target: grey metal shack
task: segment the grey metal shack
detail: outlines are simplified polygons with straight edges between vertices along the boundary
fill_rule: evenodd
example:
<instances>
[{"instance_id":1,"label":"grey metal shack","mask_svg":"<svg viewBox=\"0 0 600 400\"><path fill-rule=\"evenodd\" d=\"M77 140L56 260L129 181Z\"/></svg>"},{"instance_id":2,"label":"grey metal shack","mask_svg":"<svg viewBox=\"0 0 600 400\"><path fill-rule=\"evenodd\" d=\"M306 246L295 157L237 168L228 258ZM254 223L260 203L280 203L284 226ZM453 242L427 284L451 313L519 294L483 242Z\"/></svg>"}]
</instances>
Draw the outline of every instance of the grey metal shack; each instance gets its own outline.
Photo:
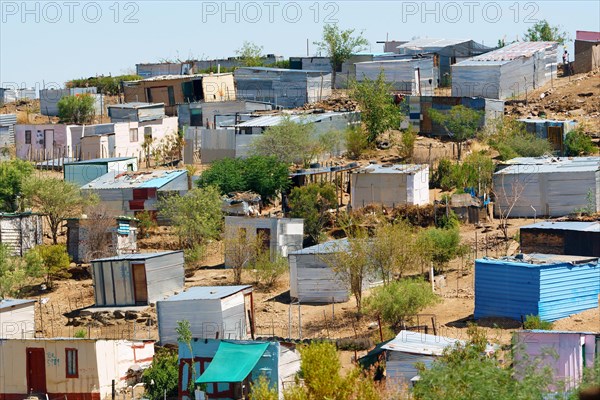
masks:
<instances>
[{"instance_id":1,"label":"grey metal shack","mask_svg":"<svg viewBox=\"0 0 600 400\"><path fill-rule=\"evenodd\" d=\"M503 99L524 94L542 86L556 76L557 66L557 50L558 44L554 42L517 42L484 54L465 60L451 66L452 76L452 96L472 96L499 99Z\"/></svg>"},{"instance_id":2,"label":"grey metal shack","mask_svg":"<svg viewBox=\"0 0 600 400\"><path fill-rule=\"evenodd\" d=\"M530 158L514 158L508 161L509 166L496 172L493 178L493 184L495 196L495 211L496 215L506 214L510 209L509 217L528 217L543 216L558 217L567 215L580 209L591 208L592 212L600 211L600 157L585 157L563 158L548 157Z\"/></svg>"},{"instance_id":3,"label":"grey metal shack","mask_svg":"<svg viewBox=\"0 0 600 400\"><path fill-rule=\"evenodd\" d=\"M184 285L184 260L182 250L156 253L132 254L92 260L92 277L94 286L96 306L123 306L144 305L161 300L183 289Z\"/></svg>"},{"instance_id":4,"label":"grey metal shack","mask_svg":"<svg viewBox=\"0 0 600 400\"><path fill-rule=\"evenodd\" d=\"M320 71L286 69L259 67L245 67L236 69L234 73L237 89L238 99L262 101L287 108L299 107L305 104L327 99L331 94L331 73Z\"/></svg>"},{"instance_id":5,"label":"grey metal shack","mask_svg":"<svg viewBox=\"0 0 600 400\"><path fill-rule=\"evenodd\" d=\"M159 337L162 345L168 344L177 344L177 321L186 320L190 321L193 338L212 339L243 340L248 339L251 332L251 320L254 316L252 293L252 288L249 284L239 286L220 286L192 287L182 293L172 296L165 300L157 301L157 306Z\"/></svg>"},{"instance_id":6,"label":"grey metal shack","mask_svg":"<svg viewBox=\"0 0 600 400\"><path fill-rule=\"evenodd\" d=\"M29 213L0 213L0 243L7 246L12 255L23 256L25 252L34 247L43 243L43 224L41 215L28 212Z\"/></svg>"}]
</instances>

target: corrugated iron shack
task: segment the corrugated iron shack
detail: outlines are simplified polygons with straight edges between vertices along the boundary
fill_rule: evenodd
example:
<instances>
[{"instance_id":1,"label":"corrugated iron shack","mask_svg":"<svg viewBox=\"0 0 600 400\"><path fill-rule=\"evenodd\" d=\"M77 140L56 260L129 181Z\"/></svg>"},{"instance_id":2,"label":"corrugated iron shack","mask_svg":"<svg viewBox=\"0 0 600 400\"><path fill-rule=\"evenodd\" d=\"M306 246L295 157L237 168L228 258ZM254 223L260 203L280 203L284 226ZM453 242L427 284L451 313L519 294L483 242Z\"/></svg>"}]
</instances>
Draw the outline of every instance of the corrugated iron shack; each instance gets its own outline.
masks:
<instances>
[{"instance_id":1,"label":"corrugated iron shack","mask_svg":"<svg viewBox=\"0 0 600 400\"><path fill-rule=\"evenodd\" d=\"M110 105L107 107L108 115L113 123L122 122L142 122L162 119L166 117L165 111L165 107L163 103L153 103L131 102L127 103Z\"/></svg>"},{"instance_id":2,"label":"corrugated iron shack","mask_svg":"<svg viewBox=\"0 0 600 400\"><path fill-rule=\"evenodd\" d=\"M271 104L263 102L247 100L237 100L233 101L213 102L200 102L185 104L179 104L178 109L179 127L190 126L200 126L210 128L215 128L233 126L237 123L241 122L241 114L251 113L255 111L269 111L274 108Z\"/></svg>"},{"instance_id":3,"label":"corrugated iron shack","mask_svg":"<svg viewBox=\"0 0 600 400\"><path fill-rule=\"evenodd\" d=\"M137 220L129 217L104 218L100 220L83 217L82 218L67 219L67 251L73 262L77 263L88 262L94 258L114 256L124 254L128 254L137 252Z\"/></svg>"},{"instance_id":4,"label":"corrugated iron shack","mask_svg":"<svg viewBox=\"0 0 600 400\"><path fill-rule=\"evenodd\" d=\"M65 181L74 183L80 187L104 175L109 172L115 172L118 174L125 172L132 172L137 171L138 167L137 158L131 157L114 157L112 158L100 158L82 161L72 162L65 162L63 166L63 176Z\"/></svg>"},{"instance_id":5,"label":"corrugated iron shack","mask_svg":"<svg viewBox=\"0 0 600 400\"><path fill-rule=\"evenodd\" d=\"M585 209L592 212L600 211L600 157L576 157L568 158L546 157L538 157L534 158L522 157L507 161L500 170L493 174L493 182L495 201L495 216L510 211L509 217L530 217L540 216L561 217Z\"/></svg>"},{"instance_id":6,"label":"corrugated iron shack","mask_svg":"<svg viewBox=\"0 0 600 400\"><path fill-rule=\"evenodd\" d=\"M521 96L542 86L556 76L557 70L557 52L558 44L554 42L517 42L487 53L467 59L451 66L452 84L452 96L463 96L502 99Z\"/></svg>"},{"instance_id":7,"label":"corrugated iron shack","mask_svg":"<svg viewBox=\"0 0 600 400\"><path fill-rule=\"evenodd\" d=\"M517 320L524 320L527 315L535 315L546 321L554 321L598 306L598 296L600 292L600 266L596 257L589 257L543 254L520 255L495 259L478 259L475 263L475 319L490 317L505 317Z\"/></svg>"},{"instance_id":8,"label":"corrugated iron shack","mask_svg":"<svg viewBox=\"0 0 600 400\"><path fill-rule=\"evenodd\" d=\"M434 63L434 58L429 56L408 56L405 58L394 57L394 59L387 60L383 58L379 60L363 62L359 62L355 64L356 72L356 80L361 81L368 79L372 81L376 80L381 71L383 71L385 82L391 84L393 89L401 93L413 95L426 95L433 96L435 90L438 86L438 68Z\"/></svg>"},{"instance_id":9,"label":"corrugated iron shack","mask_svg":"<svg viewBox=\"0 0 600 400\"><path fill-rule=\"evenodd\" d=\"M252 100L265 102L286 108L300 107L307 103L313 103L328 98L331 94L331 74L321 71L287 69L260 67L242 67L234 71L237 88L238 98L246 100Z\"/></svg>"},{"instance_id":10,"label":"corrugated iron shack","mask_svg":"<svg viewBox=\"0 0 600 400\"><path fill-rule=\"evenodd\" d=\"M84 88L52 89L39 89L40 109L40 114L48 116L58 116L59 112L58 107L58 102L63 98L69 96L78 96L87 95L94 98L94 111L96 115L100 115L104 114L104 96L97 92L97 87L88 87Z\"/></svg>"},{"instance_id":11,"label":"corrugated iron shack","mask_svg":"<svg viewBox=\"0 0 600 400\"><path fill-rule=\"evenodd\" d=\"M17 114L0 114L0 161L7 161L11 158L11 153L16 150L15 145L15 126L17 123Z\"/></svg>"},{"instance_id":12,"label":"corrugated iron shack","mask_svg":"<svg viewBox=\"0 0 600 400\"><path fill-rule=\"evenodd\" d=\"M169 251L153 253L130 254L92 260L92 276L94 287L96 307L113 306L124 306L147 305L167 297L183 290L184 284L184 266L183 251Z\"/></svg>"},{"instance_id":13,"label":"corrugated iron shack","mask_svg":"<svg viewBox=\"0 0 600 400\"><path fill-rule=\"evenodd\" d=\"M526 253L541 253L565 255L600 257L600 221L587 222L567 221L546 221L520 227L520 244L521 252Z\"/></svg>"},{"instance_id":14,"label":"corrugated iron shack","mask_svg":"<svg viewBox=\"0 0 600 400\"><path fill-rule=\"evenodd\" d=\"M557 155L562 156L565 151L564 143L567 133L573 130L577 127L577 122L573 120L567 120L563 121L543 119L531 119L525 118L523 119L518 119L518 121L524 124L527 132L533 133L536 137L548 140L551 144L554 151Z\"/></svg>"},{"instance_id":15,"label":"corrugated iron shack","mask_svg":"<svg viewBox=\"0 0 600 400\"><path fill-rule=\"evenodd\" d=\"M13 255L19 256L23 256L26 252L34 247L43 243L43 224L41 215L29 212L24 213L0 213L0 243L7 246Z\"/></svg>"},{"instance_id":16,"label":"corrugated iron shack","mask_svg":"<svg viewBox=\"0 0 600 400\"><path fill-rule=\"evenodd\" d=\"M350 205L354 210L372 204L381 205L385 207L393 207L406 204L413 205L421 205L429 203L429 166L425 165L397 164L398 165L387 164L381 165L373 164L350 172Z\"/></svg>"},{"instance_id":17,"label":"corrugated iron shack","mask_svg":"<svg viewBox=\"0 0 600 400\"><path fill-rule=\"evenodd\" d=\"M576 31L576 38L574 42L575 60L574 58L573 66L574 72L578 74L592 71L600 67L600 32L588 31Z\"/></svg>"},{"instance_id":18,"label":"corrugated iron shack","mask_svg":"<svg viewBox=\"0 0 600 400\"><path fill-rule=\"evenodd\" d=\"M127 172L119 173L115 171L111 171L82 186L81 190L85 192L93 192L97 194L102 202L113 215L136 216L137 212L146 211L156 213L160 197L172 194L184 195L188 190L188 183L187 170L154 170L149 172Z\"/></svg>"},{"instance_id":19,"label":"corrugated iron shack","mask_svg":"<svg viewBox=\"0 0 600 400\"><path fill-rule=\"evenodd\" d=\"M192 287L181 293L157 302L157 313L159 337L161 345L170 344L177 344L178 335L176 331L178 321L186 320L190 321L192 337L202 339L215 339L238 340L248 339L250 335L255 336L251 322L254 318L252 286L248 285L240 286L218 286Z\"/></svg>"},{"instance_id":20,"label":"corrugated iron shack","mask_svg":"<svg viewBox=\"0 0 600 400\"><path fill-rule=\"evenodd\" d=\"M23 299L0 299L0 339L18 339L33 338L35 335L35 300Z\"/></svg>"}]
</instances>

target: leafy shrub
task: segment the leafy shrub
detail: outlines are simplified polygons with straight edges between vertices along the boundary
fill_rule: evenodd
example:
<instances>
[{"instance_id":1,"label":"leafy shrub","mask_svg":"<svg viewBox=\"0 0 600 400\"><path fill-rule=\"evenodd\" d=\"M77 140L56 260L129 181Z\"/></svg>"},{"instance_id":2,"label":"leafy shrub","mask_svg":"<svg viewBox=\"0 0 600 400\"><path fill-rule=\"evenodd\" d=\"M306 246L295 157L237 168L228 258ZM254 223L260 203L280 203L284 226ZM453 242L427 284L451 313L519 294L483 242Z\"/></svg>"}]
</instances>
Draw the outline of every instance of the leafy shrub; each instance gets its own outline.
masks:
<instances>
[{"instance_id":1,"label":"leafy shrub","mask_svg":"<svg viewBox=\"0 0 600 400\"><path fill-rule=\"evenodd\" d=\"M430 284L424 281L420 281L409 279L402 279L404 280L391 282L387 285L379 287L373 289L371 293L365 300L365 309L370 313L380 316L382 320L390 325L395 329L400 327L405 323L409 321L424 308L439 301L437 296L432 292Z\"/></svg>"},{"instance_id":2,"label":"leafy shrub","mask_svg":"<svg viewBox=\"0 0 600 400\"><path fill-rule=\"evenodd\" d=\"M304 219L304 232L312 239L314 243L318 242L322 228L329 222L331 217L327 211L335 206L337 202L335 187L330 184L318 184L314 183L306 186L296 187L292 190L289 196L289 206L291 209L291 217Z\"/></svg>"},{"instance_id":3,"label":"leafy shrub","mask_svg":"<svg viewBox=\"0 0 600 400\"><path fill-rule=\"evenodd\" d=\"M364 152L369 148L369 144L367 140L367 135L363 128L359 126L354 126L348 128L346 132L346 144L347 156L352 159L359 159Z\"/></svg>"},{"instance_id":4,"label":"leafy shrub","mask_svg":"<svg viewBox=\"0 0 600 400\"><path fill-rule=\"evenodd\" d=\"M539 138L534 134L526 131L524 123L513 119L505 118L497 121L492 127L493 133L487 136L488 144L498 152L501 160L506 160L518 157L539 157L552 152L552 147L549 141L543 138Z\"/></svg>"},{"instance_id":5,"label":"leafy shrub","mask_svg":"<svg viewBox=\"0 0 600 400\"><path fill-rule=\"evenodd\" d=\"M74 332L74 337L77 338L86 338L87 334L86 330L84 329L79 329Z\"/></svg>"},{"instance_id":6,"label":"leafy shrub","mask_svg":"<svg viewBox=\"0 0 600 400\"><path fill-rule=\"evenodd\" d=\"M268 288L273 287L279 278L287 271L288 267L287 258L277 255L273 261L271 261L270 252L271 251L267 250L259 253L251 266L255 271L257 281L261 284Z\"/></svg>"},{"instance_id":7,"label":"leafy shrub","mask_svg":"<svg viewBox=\"0 0 600 400\"><path fill-rule=\"evenodd\" d=\"M151 366L143 372L142 379L145 389L145 395L151 400L162 400L166 390L166 398L176 398L178 393L179 371L179 361L177 351L165 348L158 348L153 358Z\"/></svg>"},{"instance_id":8,"label":"leafy shrub","mask_svg":"<svg viewBox=\"0 0 600 400\"><path fill-rule=\"evenodd\" d=\"M438 272L442 272L450 261L464 253L466 250L465 246L461 245L461 242L458 227L446 228L429 228L421 231L417 240L419 246L426 258L434 264L434 269Z\"/></svg>"},{"instance_id":9,"label":"leafy shrub","mask_svg":"<svg viewBox=\"0 0 600 400\"><path fill-rule=\"evenodd\" d=\"M135 215L138 221L139 234L141 238L148 238L157 226L157 223L155 217L151 212L146 210L139 212Z\"/></svg>"},{"instance_id":10,"label":"leafy shrub","mask_svg":"<svg viewBox=\"0 0 600 400\"><path fill-rule=\"evenodd\" d=\"M59 244L53 245L39 245L32 250L38 254L42 262L43 273L45 276L45 281L48 287L52 287L55 279L61 279L70 278L71 276L68 270L70 265L69 257L65 245Z\"/></svg>"},{"instance_id":11,"label":"leafy shrub","mask_svg":"<svg viewBox=\"0 0 600 400\"><path fill-rule=\"evenodd\" d=\"M143 77L136 75L122 75L120 76L102 76L78 79L74 79L66 83L66 88L85 87L97 87L99 93L111 95L117 95L120 91L121 82L128 81L139 80Z\"/></svg>"},{"instance_id":12,"label":"leafy shrub","mask_svg":"<svg viewBox=\"0 0 600 400\"><path fill-rule=\"evenodd\" d=\"M95 98L88 94L81 94L83 95L67 96L60 99L57 104L58 110L58 115L62 123L71 124L79 124L90 123L95 113L94 105L95 101Z\"/></svg>"},{"instance_id":13,"label":"leafy shrub","mask_svg":"<svg viewBox=\"0 0 600 400\"><path fill-rule=\"evenodd\" d=\"M552 322L541 320L540 316L534 315L527 315L523 324L524 329L532 329L547 330L551 330L553 326Z\"/></svg>"},{"instance_id":14,"label":"leafy shrub","mask_svg":"<svg viewBox=\"0 0 600 400\"><path fill-rule=\"evenodd\" d=\"M414 148L417 136L417 134L412 127L412 125L409 125L409 128L403 131L401 137L399 149L400 156L404 159L408 161L412 160L414 153Z\"/></svg>"},{"instance_id":15,"label":"leafy shrub","mask_svg":"<svg viewBox=\"0 0 600 400\"><path fill-rule=\"evenodd\" d=\"M582 127L579 127L574 130L567 133L565 140L565 152L567 156L581 156L585 155L594 154L597 150L593 143L591 138L585 133Z\"/></svg>"}]
</instances>

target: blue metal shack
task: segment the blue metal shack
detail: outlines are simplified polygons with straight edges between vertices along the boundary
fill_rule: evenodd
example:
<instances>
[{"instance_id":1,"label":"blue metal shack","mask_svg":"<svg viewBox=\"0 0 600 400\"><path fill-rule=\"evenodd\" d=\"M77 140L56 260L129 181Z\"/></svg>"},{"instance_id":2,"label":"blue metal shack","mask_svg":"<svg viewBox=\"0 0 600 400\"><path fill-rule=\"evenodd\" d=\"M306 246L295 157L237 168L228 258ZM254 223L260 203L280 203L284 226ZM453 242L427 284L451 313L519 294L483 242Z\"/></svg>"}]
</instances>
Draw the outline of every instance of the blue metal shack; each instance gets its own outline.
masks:
<instances>
[{"instance_id":1,"label":"blue metal shack","mask_svg":"<svg viewBox=\"0 0 600 400\"><path fill-rule=\"evenodd\" d=\"M512 257L504 257L500 259L478 259L475 264L475 319L487 317L506 317L519 320L529 314L539 315L542 320L554 321L598 306L598 296L600 292L600 266L596 257L538 254L520 255Z\"/></svg>"},{"instance_id":2,"label":"blue metal shack","mask_svg":"<svg viewBox=\"0 0 600 400\"><path fill-rule=\"evenodd\" d=\"M559 155L563 155L565 150L564 145L567 133L573 130L577 127L577 122L573 120L564 120L564 121L544 119L532 119L526 118L524 119L518 119L518 121L523 123L527 132L533 133L536 137L548 140L551 144L554 151Z\"/></svg>"}]
</instances>

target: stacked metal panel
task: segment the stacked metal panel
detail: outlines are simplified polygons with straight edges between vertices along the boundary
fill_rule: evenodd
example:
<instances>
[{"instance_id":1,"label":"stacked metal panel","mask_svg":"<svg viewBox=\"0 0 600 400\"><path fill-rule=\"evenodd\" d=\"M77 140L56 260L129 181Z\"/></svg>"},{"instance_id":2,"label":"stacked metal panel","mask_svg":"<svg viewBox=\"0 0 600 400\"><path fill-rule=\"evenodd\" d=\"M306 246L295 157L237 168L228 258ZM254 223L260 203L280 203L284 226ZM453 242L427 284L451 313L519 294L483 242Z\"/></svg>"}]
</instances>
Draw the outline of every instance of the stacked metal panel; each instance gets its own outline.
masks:
<instances>
[{"instance_id":1,"label":"stacked metal panel","mask_svg":"<svg viewBox=\"0 0 600 400\"><path fill-rule=\"evenodd\" d=\"M355 64L356 70L356 80L361 81L366 79L375 80L383 70L385 82L392 85L394 89L403 93L415 95L421 94L426 95L433 95L437 84L438 73L434 63L433 58L409 58L378 61L361 62Z\"/></svg>"},{"instance_id":2,"label":"stacked metal panel","mask_svg":"<svg viewBox=\"0 0 600 400\"><path fill-rule=\"evenodd\" d=\"M15 126L17 122L17 118L16 114L0 114L0 161L8 160L10 157L10 151L15 145Z\"/></svg>"},{"instance_id":3,"label":"stacked metal panel","mask_svg":"<svg viewBox=\"0 0 600 400\"><path fill-rule=\"evenodd\" d=\"M320 71L311 71L258 67L248 68L239 68L235 70L235 79L239 98L247 100L253 100L266 102L287 108L299 107L307 103L313 102L328 98L331 93L331 74Z\"/></svg>"}]
</instances>

